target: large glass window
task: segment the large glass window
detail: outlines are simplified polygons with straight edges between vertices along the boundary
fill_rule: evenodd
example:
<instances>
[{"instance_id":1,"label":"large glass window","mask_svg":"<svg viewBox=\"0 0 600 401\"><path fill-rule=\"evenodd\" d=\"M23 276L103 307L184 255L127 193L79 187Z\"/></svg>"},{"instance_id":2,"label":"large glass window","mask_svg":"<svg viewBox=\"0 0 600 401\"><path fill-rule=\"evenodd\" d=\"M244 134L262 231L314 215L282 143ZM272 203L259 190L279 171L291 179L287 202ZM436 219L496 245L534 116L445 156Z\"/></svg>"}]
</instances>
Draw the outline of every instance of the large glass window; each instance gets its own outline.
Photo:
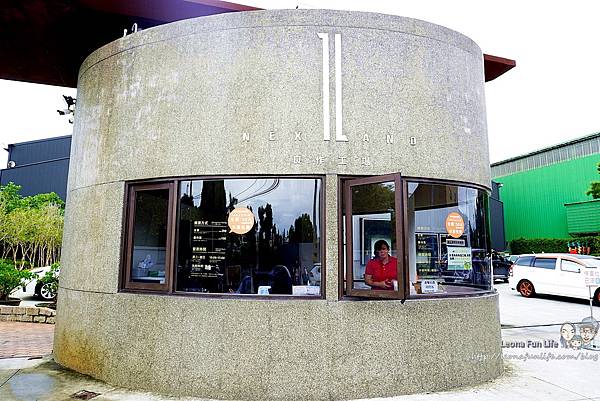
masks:
<instances>
[{"instance_id":1,"label":"large glass window","mask_svg":"<svg viewBox=\"0 0 600 401\"><path fill-rule=\"evenodd\" d=\"M272 178L239 178L235 179L215 179L180 181L176 290L183 292L273 295L300 295L319 296L323 272L321 268L321 213L320 209L321 183L319 179Z\"/></svg>"},{"instance_id":2,"label":"large glass window","mask_svg":"<svg viewBox=\"0 0 600 401\"><path fill-rule=\"evenodd\" d=\"M321 296L325 272L322 268L322 184L319 178L256 177L240 178L176 179L168 182L127 184L126 231L121 288L186 293L276 296ZM346 295L398 299L479 293L491 290L492 274L489 252L488 197L484 191L461 185L438 183L423 179L402 180L398 173L383 176L343 179L343 210L340 214L341 292Z\"/></svg>"},{"instance_id":3,"label":"large glass window","mask_svg":"<svg viewBox=\"0 0 600 401\"><path fill-rule=\"evenodd\" d=\"M489 254L488 198L484 191L462 186L424 182L406 182L406 232L405 239L408 253L409 293L411 297L464 294L491 290L492 277Z\"/></svg>"},{"instance_id":4,"label":"large glass window","mask_svg":"<svg viewBox=\"0 0 600 401\"><path fill-rule=\"evenodd\" d=\"M345 272L343 290L346 295L376 298L417 298L422 297L464 295L486 292L492 290L492 273L489 255L488 194L484 191L464 186L413 179L404 180L397 174L343 180L344 194L343 201L342 228L344 241L342 259Z\"/></svg>"}]
</instances>

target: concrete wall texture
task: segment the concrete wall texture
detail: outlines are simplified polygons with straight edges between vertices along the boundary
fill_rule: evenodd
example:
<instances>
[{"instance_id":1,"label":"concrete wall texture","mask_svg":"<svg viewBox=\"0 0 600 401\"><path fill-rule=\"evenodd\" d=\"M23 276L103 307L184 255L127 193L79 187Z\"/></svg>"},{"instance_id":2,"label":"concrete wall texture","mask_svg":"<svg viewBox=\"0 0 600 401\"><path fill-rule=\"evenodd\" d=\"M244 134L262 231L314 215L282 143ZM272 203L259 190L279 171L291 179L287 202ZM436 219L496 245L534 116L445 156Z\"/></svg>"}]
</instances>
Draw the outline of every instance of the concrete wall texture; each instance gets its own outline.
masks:
<instances>
[{"instance_id":1,"label":"concrete wall texture","mask_svg":"<svg viewBox=\"0 0 600 401\"><path fill-rule=\"evenodd\" d=\"M133 34L104 46L88 57L81 67L69 178L60 292L54 352L58 363L114 384L167 393L225 399L344 399L438 390L487 381L502 372L497 296L407 301L347 301L338 298L338 175L372 175L399 172L403 175L458 180L490 187L481 51L473 41L451 30L421 21L379 14L314 10L291 10L232 13L176 22ZM166 296L118 292L125 181L161 177L259 174L295 175L314 174L325 176L325 299L301 300L213 299L180 295ZM329 66L329 120L324 113L324 65ZM324 140L324 125L330 128L331 141ZM330 51L323 55L324 39ZM334 140L343 134L348 141Z\"/></svg>"}]
</instances>

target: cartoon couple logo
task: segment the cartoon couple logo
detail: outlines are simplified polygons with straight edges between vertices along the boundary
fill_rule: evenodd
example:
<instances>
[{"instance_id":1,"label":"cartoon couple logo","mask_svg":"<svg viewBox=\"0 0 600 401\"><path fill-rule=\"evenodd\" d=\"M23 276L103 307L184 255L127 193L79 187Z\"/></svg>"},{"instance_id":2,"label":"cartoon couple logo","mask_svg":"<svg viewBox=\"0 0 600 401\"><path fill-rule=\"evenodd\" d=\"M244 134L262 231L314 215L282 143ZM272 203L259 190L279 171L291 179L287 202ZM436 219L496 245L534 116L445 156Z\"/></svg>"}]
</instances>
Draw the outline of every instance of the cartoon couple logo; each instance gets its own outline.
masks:
<instances>
[{"instance_id":1,"label":"cartoon couple logo","mask_svg":"<svg viewBox=\"0 0 600 401\"><path fill-rule=\"evenodd\" d=\"M581 322L575 324L567 322L562 325L560 331L561 339L560 337L560 342L563 347L576 350L583 349L593 349L593 341L599 329L599 324L592 316L584 318Z\"/></svg>"}]
</instances>

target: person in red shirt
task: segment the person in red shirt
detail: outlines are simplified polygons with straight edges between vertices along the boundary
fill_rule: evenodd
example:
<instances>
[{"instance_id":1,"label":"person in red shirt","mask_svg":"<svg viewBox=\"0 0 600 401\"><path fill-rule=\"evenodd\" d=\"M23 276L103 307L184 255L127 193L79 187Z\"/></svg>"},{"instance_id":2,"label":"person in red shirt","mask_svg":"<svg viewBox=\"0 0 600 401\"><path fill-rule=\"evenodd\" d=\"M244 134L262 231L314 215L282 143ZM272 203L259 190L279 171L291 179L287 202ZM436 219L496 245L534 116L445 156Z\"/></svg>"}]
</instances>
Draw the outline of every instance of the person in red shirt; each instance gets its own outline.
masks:
<instances>
[{"instance_id":1,"label":"person in red shirt","mask_svg":"<svg viewBox=\"0 0 600 401\"><path fill-rule=\"evenodd\" d=\"M377 240L374 246L376 256L367 263L365 274L365 283L370 286L375 290L394 290L393 280L397 280L397 259L389 254L390 246L385 240Z\"/></svg>"}]
</instances>

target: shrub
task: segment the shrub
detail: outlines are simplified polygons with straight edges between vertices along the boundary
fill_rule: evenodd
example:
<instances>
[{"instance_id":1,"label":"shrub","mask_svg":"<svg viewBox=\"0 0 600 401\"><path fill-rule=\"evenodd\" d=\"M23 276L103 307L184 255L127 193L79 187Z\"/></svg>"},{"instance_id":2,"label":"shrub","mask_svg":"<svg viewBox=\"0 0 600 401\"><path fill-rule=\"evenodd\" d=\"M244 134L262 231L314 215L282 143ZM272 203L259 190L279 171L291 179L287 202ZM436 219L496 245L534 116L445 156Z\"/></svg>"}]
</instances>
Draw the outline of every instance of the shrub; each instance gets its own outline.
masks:
<instances>
[{"instance_id":1,"label":"shrub","mask_svg":"<svg viewBox=\"0 0 600 401\"><path fill-rule=\"evenodd\" d=\"M588 244L591 254L600 254L600 236L594 236L592 237L565 238L561 239L553 238L545 238L529 239L521 238L510 241L510 249L512 254L543 253L568 253L568 243L576 242Z\"/></svg>"},{"instance_id":2,"label":"shrub","mask_svg":"<svg viewBox=\"0 0 600 401\"><path fill-rule=\"evenodd\" d=\"M59 276L60 263L53 263L50 269L42 278L37 281L43 284L49 284L53 292L56 294L58 290Z\"/></svg>"},{"instance_id":3,"label":"shrub","mask_svg":"<svg viewBox=\"0 0 600 401\"><path fill-rule=\"evenodd\" d=\"M24 270L21 271L16 269L14 265L6 262L0 262L0 301L8 300L10 294L17 288L21 286L26 285L27 281L33 279L34 274L28 271Z\"/></svg>"}]
</instances>

